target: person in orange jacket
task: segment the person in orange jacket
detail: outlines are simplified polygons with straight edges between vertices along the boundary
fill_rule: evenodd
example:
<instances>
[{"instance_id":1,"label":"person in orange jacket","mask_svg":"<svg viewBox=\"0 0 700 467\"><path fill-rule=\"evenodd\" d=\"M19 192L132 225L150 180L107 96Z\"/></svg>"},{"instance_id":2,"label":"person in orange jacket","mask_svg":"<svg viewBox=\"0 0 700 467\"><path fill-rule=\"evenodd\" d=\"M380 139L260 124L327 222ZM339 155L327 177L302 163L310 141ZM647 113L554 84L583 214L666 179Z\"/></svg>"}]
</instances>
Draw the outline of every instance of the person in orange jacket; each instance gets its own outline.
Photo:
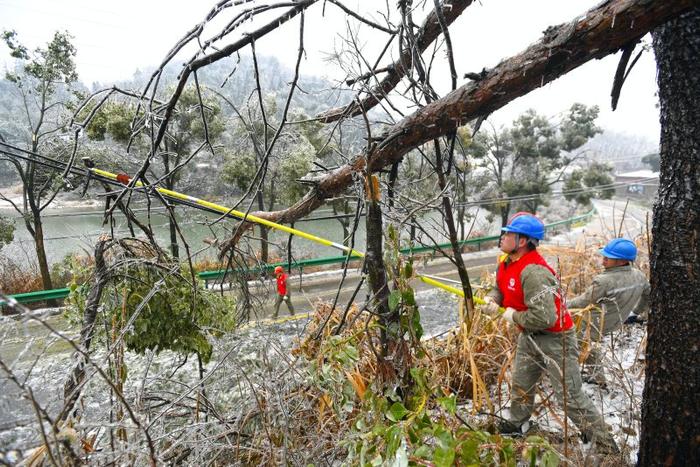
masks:
<instances>
[{"instance_id":1,"label":"person in orange jacket","mask_svg":"<svg viewBox=\"0 0 700 467\"><path fill-rule=\"evenodd\" d=\"M294 308L291 299L287 281L288 281L288 274L286 274L282 266L277 266L274 271L276 276L277 288L277 293L273 318L277 318L282 301L285 302L290 312L290 315L294 315Z\"/></svg>"}]
</instances>

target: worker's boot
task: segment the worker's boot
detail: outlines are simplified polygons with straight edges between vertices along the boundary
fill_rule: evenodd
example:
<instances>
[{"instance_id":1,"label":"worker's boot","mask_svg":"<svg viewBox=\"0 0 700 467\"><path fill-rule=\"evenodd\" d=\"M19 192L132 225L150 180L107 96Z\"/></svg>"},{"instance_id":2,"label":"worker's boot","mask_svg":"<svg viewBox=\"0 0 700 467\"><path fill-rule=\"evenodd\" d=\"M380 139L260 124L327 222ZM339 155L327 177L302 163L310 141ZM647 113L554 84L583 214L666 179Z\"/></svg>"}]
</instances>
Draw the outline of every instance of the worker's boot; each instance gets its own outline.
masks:
<instances>
[{"instance_id":1,"label":"worker's boot","mask_svg":"<svg viewBox=\"0 0 700 467\"><path fill-rule=\"evenodd\" d=\"M529 420L520 425L518 425L506 419L501 419L497 424L497 428L499 433L509 436L519 436L527 433L538 428L538 426L536 422Z\"/></svg>"}]
</instances>

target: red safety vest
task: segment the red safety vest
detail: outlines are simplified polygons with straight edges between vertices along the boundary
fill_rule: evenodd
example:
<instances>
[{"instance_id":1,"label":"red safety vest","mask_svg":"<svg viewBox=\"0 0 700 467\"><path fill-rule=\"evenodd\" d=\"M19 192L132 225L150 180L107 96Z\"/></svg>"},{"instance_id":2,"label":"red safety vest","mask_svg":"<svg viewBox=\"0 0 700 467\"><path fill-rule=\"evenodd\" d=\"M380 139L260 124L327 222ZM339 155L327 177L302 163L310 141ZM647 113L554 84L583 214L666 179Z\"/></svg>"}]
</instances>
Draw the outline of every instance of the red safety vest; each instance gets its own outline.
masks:
<instances>
[{"instance_id":1,"label":"red safety vest","mask_svg":"<svg viewBox=\"0 0 700 467\"><path fill-rule=\"evenodd\" d=\"M277 276L277 288L278 294L283 296L287 295L287 280L288 276L286 273L282 273L278 275Z\"/></svg>"},{"instance_id":2,"label":"red safety vest","mask_svg":"<svg viewBox=\"0 0 700 467\"><path fill-rule=\"evenodd\" d=\"M497 272L496 281L499 289L503 295L503 307L510 307L519 312L523 312L527 310L523 293L521 279L521 273L528 265L535 264L543 266L546 268L556 277L554 270L550 267L542 256L535 250L531 250L515 262L507 263L504 261L500 262ZM566 331L572 328L573 324L571 316L566 307L562 305L560 296L561 296L559 289L554 295L554 299L557 319L553 326L547 329L547 331L554 332Z\"/></svg>"}]
</instances>

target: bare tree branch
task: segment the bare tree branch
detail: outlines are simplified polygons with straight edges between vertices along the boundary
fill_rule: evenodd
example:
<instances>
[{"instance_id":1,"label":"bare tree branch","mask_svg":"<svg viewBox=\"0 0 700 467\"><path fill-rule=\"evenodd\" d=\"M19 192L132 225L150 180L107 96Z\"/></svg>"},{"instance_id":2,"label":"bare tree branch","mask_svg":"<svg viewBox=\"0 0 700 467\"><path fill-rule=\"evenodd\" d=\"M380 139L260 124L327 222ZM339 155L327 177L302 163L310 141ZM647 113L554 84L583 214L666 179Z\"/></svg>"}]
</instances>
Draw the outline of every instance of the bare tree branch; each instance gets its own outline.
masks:
<instances>
[{"instance_id":1,"label":"bare tree branch","mask_svg":"<svg viewBox=\"0 0 700 467\"><path fill-rule=\"evenodd\" d=\"M425 20L417 34L415 43L417 50L405 49L401 51L401 55L393 64L388 66L387 76L367 94L370 94L362 100L360 106L355 99L346 106L329 110L320 114L317 118L327 123L346 117L353 117L361 114L362 110L369 111L379 103L401 80L405 76L412 66L414 53L418 55L425 51L428 47L442 32L440 17L444 18L444 27L446 28L454 22L468 6L472 4L474 0L457 0L448 3L443 1L441 11L432 11Z\"/></svg>"},{"instance_id":2,"label":"bare tree branch","mask_svg":"<svg viewBox=\"0 0 700 467\"><path fill-rule=\"evenodd\" d=\"M603 3L580 18L547 30L542 39L519 54L505 60L484 74L483 79L471 82L422 108L398 123L386 133L373 154L371 171L376 171L401 159L408 151L435 138L445 135L464 122L491 113L517 98L548 83L593 59L599 59L617 51L632 41L641 37L655 27L691 8L697 2L690 0L672 2L637 0L617 0ZM253 213L257 216L278 222L292 222L308 214L317 208L327 199L338 195L352 183L357 175L366 167L365 155L360 155L350 162L320 179L316 187L295 204L284 210Z\"/></svg>"},{"instance_id":3,"label":"bare tree branch","mask_svg":"<svg viewBox=\"0 0 700 467\"><path fill-rule=\"evenodd\" d=\"M359 21L364 23L376 29L380 30L389 34L396 34L396 31L383 26L375 22L371 21L365 17L348 8L339 1L337 0L327 0L331 3L339 7L343 11L347 14L353 17Z\"/></svg>"}]
</instances>

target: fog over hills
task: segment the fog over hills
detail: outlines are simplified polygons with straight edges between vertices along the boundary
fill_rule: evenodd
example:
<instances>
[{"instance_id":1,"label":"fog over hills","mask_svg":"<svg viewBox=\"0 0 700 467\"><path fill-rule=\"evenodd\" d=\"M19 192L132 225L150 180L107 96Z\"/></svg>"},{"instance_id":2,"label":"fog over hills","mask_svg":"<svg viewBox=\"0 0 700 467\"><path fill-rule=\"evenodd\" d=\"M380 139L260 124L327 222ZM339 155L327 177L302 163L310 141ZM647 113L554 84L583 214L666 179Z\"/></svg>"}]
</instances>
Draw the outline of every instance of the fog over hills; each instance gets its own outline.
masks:
<instances>
[{"instance_id":1,"label":"fog over hills","mask_svg":"<svg viewBox=\"0 0 700 467\"><path fill-rule=\"evenodd\" d=\"M591 159L602 162L607 162L613 165L615 172L621 172L634 170L643 168L647 169L650 167L641 161L642 157L652 153L658 153L658 143L654 142L659 138L645 138L640 136L604 130L602 134L597 135L588 142L582 149L591 151Z\"/></svg>"}]
</instances>

